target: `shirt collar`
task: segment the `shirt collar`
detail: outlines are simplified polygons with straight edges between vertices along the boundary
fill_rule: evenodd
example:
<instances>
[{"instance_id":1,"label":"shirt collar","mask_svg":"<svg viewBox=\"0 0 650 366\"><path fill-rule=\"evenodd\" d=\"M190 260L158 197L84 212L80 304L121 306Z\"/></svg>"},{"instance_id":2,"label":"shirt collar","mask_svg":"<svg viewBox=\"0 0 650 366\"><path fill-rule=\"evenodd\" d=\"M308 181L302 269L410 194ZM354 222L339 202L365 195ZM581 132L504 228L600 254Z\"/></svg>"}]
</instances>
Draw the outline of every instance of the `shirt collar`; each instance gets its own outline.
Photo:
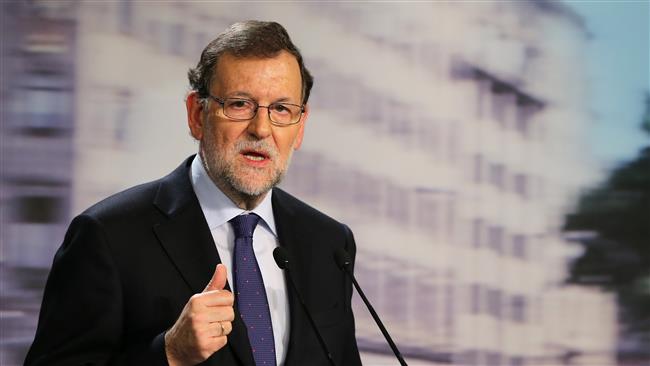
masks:
<instances>
[{"instance_id":1,"label":"shirt collar","mask_svg":"<svg viewBox=\"0 0 650 366\"><path fill-rule=\"evenodd\" d=\"M236 216L246 213L255 213L261 218L267 228L277 237L275 224L272 207L272 190L267 194L259 205L250 211L244 210L236 206L214 183L208 175L203 165L200 155L198 153L192 162L190 172L190 177L193 188L210 229L211 230L223 225Z\"/></svg>"}]
</instances>

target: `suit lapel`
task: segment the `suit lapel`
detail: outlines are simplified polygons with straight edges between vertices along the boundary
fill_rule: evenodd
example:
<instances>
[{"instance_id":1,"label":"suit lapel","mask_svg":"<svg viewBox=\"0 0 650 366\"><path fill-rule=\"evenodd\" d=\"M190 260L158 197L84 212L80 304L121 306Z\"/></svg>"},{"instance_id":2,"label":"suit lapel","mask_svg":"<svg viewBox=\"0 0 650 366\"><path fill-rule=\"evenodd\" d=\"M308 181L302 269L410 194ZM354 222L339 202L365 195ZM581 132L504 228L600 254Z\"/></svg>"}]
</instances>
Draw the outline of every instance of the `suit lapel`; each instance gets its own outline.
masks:
<instances>
[{"instance_id":1,"label":"suit lapel","mask_svg":"<svg viewBox=\"0 0 650 366\"><path fill-rule=\"evenodd\" d=\"M296 228L297 228L297 218L295 212L284 197L285 193L278 189L274 189L272 201L274 215L279 244L289 252L293 258L292 269L293 280L296 282L296 286L302 295L306 295L305 283L306 275L304 266L305 260L301 260L305 246L301 246ZM287 283L288 299L290 308L290 330L289 343L285 360L285 365L290 365L294 364L301 350L301 346L300 342L306 330L307 322L303 315L301 306L298 297L294 292L289 282L290 281L285 272L285 280Z\"/></svg>"},{"instance_id":2,"label":"suit lapel","mask_svg":"<svg viewBox=\"0 0 650 366\"><path fill-rule=\"evenodd\" d=\"M202 292L213 274L217 264L221 262L211 233L191 184L189 176L189 171L193 157L191 157L169 175L162 179L154 204L167 216L167 220L162 221L154 226L154 231L164 249L193 293L198 293ZM254 366L254 363L244 323L237 313L233 322L233 329L228 338L228 344L244 366ZM225 288L230 290L228 283Z\"/></svg>"}]
</instances>

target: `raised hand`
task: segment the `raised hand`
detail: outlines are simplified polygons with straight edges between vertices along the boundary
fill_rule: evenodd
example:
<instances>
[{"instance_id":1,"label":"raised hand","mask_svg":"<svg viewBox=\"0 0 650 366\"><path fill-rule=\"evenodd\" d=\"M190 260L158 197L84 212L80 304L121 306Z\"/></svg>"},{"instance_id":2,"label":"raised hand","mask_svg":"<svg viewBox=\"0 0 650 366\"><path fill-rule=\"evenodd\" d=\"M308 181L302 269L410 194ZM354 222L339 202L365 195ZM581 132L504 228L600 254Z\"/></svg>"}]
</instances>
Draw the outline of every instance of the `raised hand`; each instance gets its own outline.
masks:
<instances>
[{"instance_id":1,"label":"raised hand","mask_svg":"<svg viewBox=\"0 0 650 366\"><path fill-rule=\"evenodd\" d=\"M226 266L218 263L212 278L202 293L194 294L188 301L176 322L165 335L165 347L168 363L172 366L184 366L195 365L204 361L214 353L226 345L227 341L227 336L232 330L232 322L234 318L234 295L229 291L223 289L227 280Z\"/></svg>"}]
</instances>

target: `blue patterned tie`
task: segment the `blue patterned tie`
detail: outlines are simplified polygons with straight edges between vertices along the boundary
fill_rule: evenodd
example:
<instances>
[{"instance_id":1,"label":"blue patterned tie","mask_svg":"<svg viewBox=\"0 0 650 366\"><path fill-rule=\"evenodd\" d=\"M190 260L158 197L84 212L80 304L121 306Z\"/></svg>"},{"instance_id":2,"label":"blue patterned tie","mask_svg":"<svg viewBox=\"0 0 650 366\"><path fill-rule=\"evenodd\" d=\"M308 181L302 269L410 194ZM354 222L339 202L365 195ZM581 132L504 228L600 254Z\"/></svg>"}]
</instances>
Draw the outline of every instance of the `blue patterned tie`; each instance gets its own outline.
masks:
<instances>
[{"instance_id":1,"label":"blue patterned tie","mask_svg":"<svg viewBox=\"0 0 650 366\"><path fill-rule=\"evenodd\" d=\"M263 281L253 249L253 233L260 217L255 214L244 214L230 220L235 233L235 250L233 269L233 274L235 286L235 294L236 305L242 319L246 325L250 344L252 349L254 359L257 366L275 366L276 362L274 341L270 313L267 298Z\"/></svg>"}]
</instances>

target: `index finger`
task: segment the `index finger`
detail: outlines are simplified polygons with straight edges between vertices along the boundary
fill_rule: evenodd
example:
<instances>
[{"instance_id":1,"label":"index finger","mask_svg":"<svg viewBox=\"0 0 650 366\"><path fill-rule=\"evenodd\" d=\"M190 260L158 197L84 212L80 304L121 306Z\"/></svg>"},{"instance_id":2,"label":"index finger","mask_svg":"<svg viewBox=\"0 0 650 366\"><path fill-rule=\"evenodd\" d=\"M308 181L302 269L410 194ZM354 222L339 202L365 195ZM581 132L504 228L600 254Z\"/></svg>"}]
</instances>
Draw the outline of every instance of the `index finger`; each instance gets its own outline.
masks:
<instances>
[{"instance_id":1,"label":"index finger","mask_svg":"<svg viewBox=\"0 0 650 366\"><path fill-rule=\"evenodd\" d=\"M234 306L234 295L230 291L226 290L213 290L201 293L201 303L205 306L209 307L218 306Z\"/></svg>"}]
</instances>

